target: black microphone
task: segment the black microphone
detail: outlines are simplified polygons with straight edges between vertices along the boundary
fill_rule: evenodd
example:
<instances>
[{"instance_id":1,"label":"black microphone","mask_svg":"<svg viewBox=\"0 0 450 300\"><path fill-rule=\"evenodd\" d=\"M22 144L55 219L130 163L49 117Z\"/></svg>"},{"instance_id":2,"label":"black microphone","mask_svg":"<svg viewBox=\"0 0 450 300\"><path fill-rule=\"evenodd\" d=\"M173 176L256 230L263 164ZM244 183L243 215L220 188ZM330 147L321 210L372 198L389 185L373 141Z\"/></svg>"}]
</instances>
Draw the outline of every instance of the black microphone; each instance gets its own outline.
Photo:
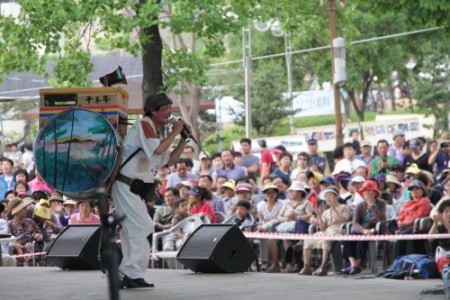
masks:
<instances>
[{"instance_id":1,"label":"black microphone","mask_svg":"<svg viewBox=\"0 0 450 300\"><path fill-rule=\"evenodd\" d=\"M190 129L185 126L184 125L182 132L181 130L180 134L184 140L188 141L191 135ZM173 124L177 121L179 120L172 116L169 119L169 123Z\"/></svg>"}]
</instances>

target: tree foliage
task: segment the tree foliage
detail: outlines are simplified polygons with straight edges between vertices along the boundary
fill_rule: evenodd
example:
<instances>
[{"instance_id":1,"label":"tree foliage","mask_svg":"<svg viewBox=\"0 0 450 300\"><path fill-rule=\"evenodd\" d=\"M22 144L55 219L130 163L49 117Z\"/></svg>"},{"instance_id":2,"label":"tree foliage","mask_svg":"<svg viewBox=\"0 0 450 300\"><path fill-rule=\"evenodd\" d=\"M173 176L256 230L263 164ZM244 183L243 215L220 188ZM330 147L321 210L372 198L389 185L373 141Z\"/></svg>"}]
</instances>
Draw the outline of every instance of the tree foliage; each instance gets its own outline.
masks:
<instances>
[{"instance_id":1,"label":"tree foliage","mask_svg":"<svg viewBox=\"0 0 450 300\"><path fill-rule=\"evenodd\" d=\"M443 39L443 34L438 34L435 39L421 46L427 50L427 54L417 60L415 68L412 71L410 83L412 88L412 97L418 100L419 108L430 110L436 120L434 131L435 138L445 132L449 132L448 116L449 114L448 105L450 93L450 43L447 39Z\"/></svg>"}]
</instances>

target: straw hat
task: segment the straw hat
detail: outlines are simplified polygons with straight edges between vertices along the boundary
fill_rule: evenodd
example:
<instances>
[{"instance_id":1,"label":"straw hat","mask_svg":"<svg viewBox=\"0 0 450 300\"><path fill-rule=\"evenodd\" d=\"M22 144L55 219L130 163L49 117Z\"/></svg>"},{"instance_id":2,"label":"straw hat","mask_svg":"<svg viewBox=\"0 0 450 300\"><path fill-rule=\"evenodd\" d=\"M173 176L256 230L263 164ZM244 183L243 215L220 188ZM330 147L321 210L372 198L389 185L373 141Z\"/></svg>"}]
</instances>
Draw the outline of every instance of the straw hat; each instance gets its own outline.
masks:
<instances>
[{"instance_id":1,"label":"straw hat","mask_svg":"<svg viewBox=\"0 0 450 300\"><path fill-rule=\"evenodd\" d=\"M401 188L401 184L398 180L396 176L391 174L387 174L389 175L386 175L386 183L389 183L394 184L399 188Z\"/></svg>"},{"instance_id":2,"label":"straw hat","mask_svg":"<svg viewBox=\"0 0 450 300\"><path fill-rule=\"evenodd\" d=\"M65 201L64 200L63 206L68 205L72 205L76 206L77 204L77 202L75 200L69 199Z\"/></svg>"},{"instance_id":3,"label":"straw hat","mask_svg":"<svg viewBox=\"0 0 450 300\"><path fill-rule=\"evenodd\" d=\"M268 184L267 182L264 186L262 191L264 192L271 189L274 190L278 193L279 191L278 187L272 183L270 181Z\"/></svg>"},{"instance_id":4,"label":"straw hat","mask_svg":"<svg viewBox=\"0 0 450 300\"><path fill-rule=\"evenodd\" d=\"M59 193L55 192L53 193L52 193L48 200L49 200L49 202L53 201L57 201L64 202L64 199L63 198Z\"/></svg>"},{"instance_id":5,"label":"straw hat","mask_svg":"<svg viewBox=\"0 0 450 300\"><path fill-rule=\"evenodd\" d=\"M25 208L34 202L30 201L31 200L25 200L19 199L21 200L17 202L13 209L12 208L11 215L13 216L23 209L24 208Z\"/></svg>"},{"instance_id":6,"label":"straw hat","mask_svg":"<svg viewBox=\"0 0 450 300\"><path fill-rule=\"evenodd\" d=\"M411 174L416 175L420 173L421 171L421 170L417 165L417 164L412 163L414 164L409 165L405 172L405 174Z\"/></svg>"}]
</instances>

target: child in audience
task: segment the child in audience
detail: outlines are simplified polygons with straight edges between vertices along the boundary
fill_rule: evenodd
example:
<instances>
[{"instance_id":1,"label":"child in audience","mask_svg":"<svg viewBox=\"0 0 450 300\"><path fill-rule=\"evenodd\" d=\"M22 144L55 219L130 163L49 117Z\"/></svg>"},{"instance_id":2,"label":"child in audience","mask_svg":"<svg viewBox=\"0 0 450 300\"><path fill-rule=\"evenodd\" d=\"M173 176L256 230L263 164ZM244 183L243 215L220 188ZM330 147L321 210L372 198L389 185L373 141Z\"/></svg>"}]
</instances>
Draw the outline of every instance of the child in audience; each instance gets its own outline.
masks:
<instances>
[{"instance_id":1,"label":"child in audience","mask_svg":"<svg viewBox=\"0 0 450 300\"><path fill-rule=\"evenodd\" d=\"M165 239L163 246L163 251L171 251L178 250L181 246L184 241L184 233L179 228L177 231L168 235ZM172 219L172 227L189 216L188 200L184 198L177 198L174 203L176 212ZM171 270L175 268L175 259L170 257L167 261L168 266Z\"/></svg>"},{"instance_id":2,"label":"child in audience","mask_svg":"<svg viewBox=\"0 0 450 300\"><path fill-rule=\"evenodd\" d=\"M249 201L243 200L239 200L236 205L236 217L233 222L233 223L237 225L242 229L248 228L254 224L254 219L251 215L250 212L251 208L251 204Z\"/></svg>"}]
</instances>

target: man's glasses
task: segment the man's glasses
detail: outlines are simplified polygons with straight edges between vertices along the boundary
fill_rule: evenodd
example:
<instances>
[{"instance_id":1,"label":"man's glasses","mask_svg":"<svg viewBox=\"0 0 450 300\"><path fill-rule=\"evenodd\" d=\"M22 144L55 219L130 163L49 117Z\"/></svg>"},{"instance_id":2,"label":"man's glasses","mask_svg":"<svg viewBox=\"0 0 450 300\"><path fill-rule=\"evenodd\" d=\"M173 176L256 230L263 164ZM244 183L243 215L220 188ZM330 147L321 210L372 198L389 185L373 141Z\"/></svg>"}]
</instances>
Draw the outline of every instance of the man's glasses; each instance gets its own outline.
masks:
<instances>
[{"instance_id":1,"label":"man's glasses","mask_svg":"<svg viewBox=\"0 0 450 300\"><path fill-rule=\"evenodd\" d=\"M307 158L303 157L299 157L298 160L307 161Z\"/></svg>"}]
</instances>

